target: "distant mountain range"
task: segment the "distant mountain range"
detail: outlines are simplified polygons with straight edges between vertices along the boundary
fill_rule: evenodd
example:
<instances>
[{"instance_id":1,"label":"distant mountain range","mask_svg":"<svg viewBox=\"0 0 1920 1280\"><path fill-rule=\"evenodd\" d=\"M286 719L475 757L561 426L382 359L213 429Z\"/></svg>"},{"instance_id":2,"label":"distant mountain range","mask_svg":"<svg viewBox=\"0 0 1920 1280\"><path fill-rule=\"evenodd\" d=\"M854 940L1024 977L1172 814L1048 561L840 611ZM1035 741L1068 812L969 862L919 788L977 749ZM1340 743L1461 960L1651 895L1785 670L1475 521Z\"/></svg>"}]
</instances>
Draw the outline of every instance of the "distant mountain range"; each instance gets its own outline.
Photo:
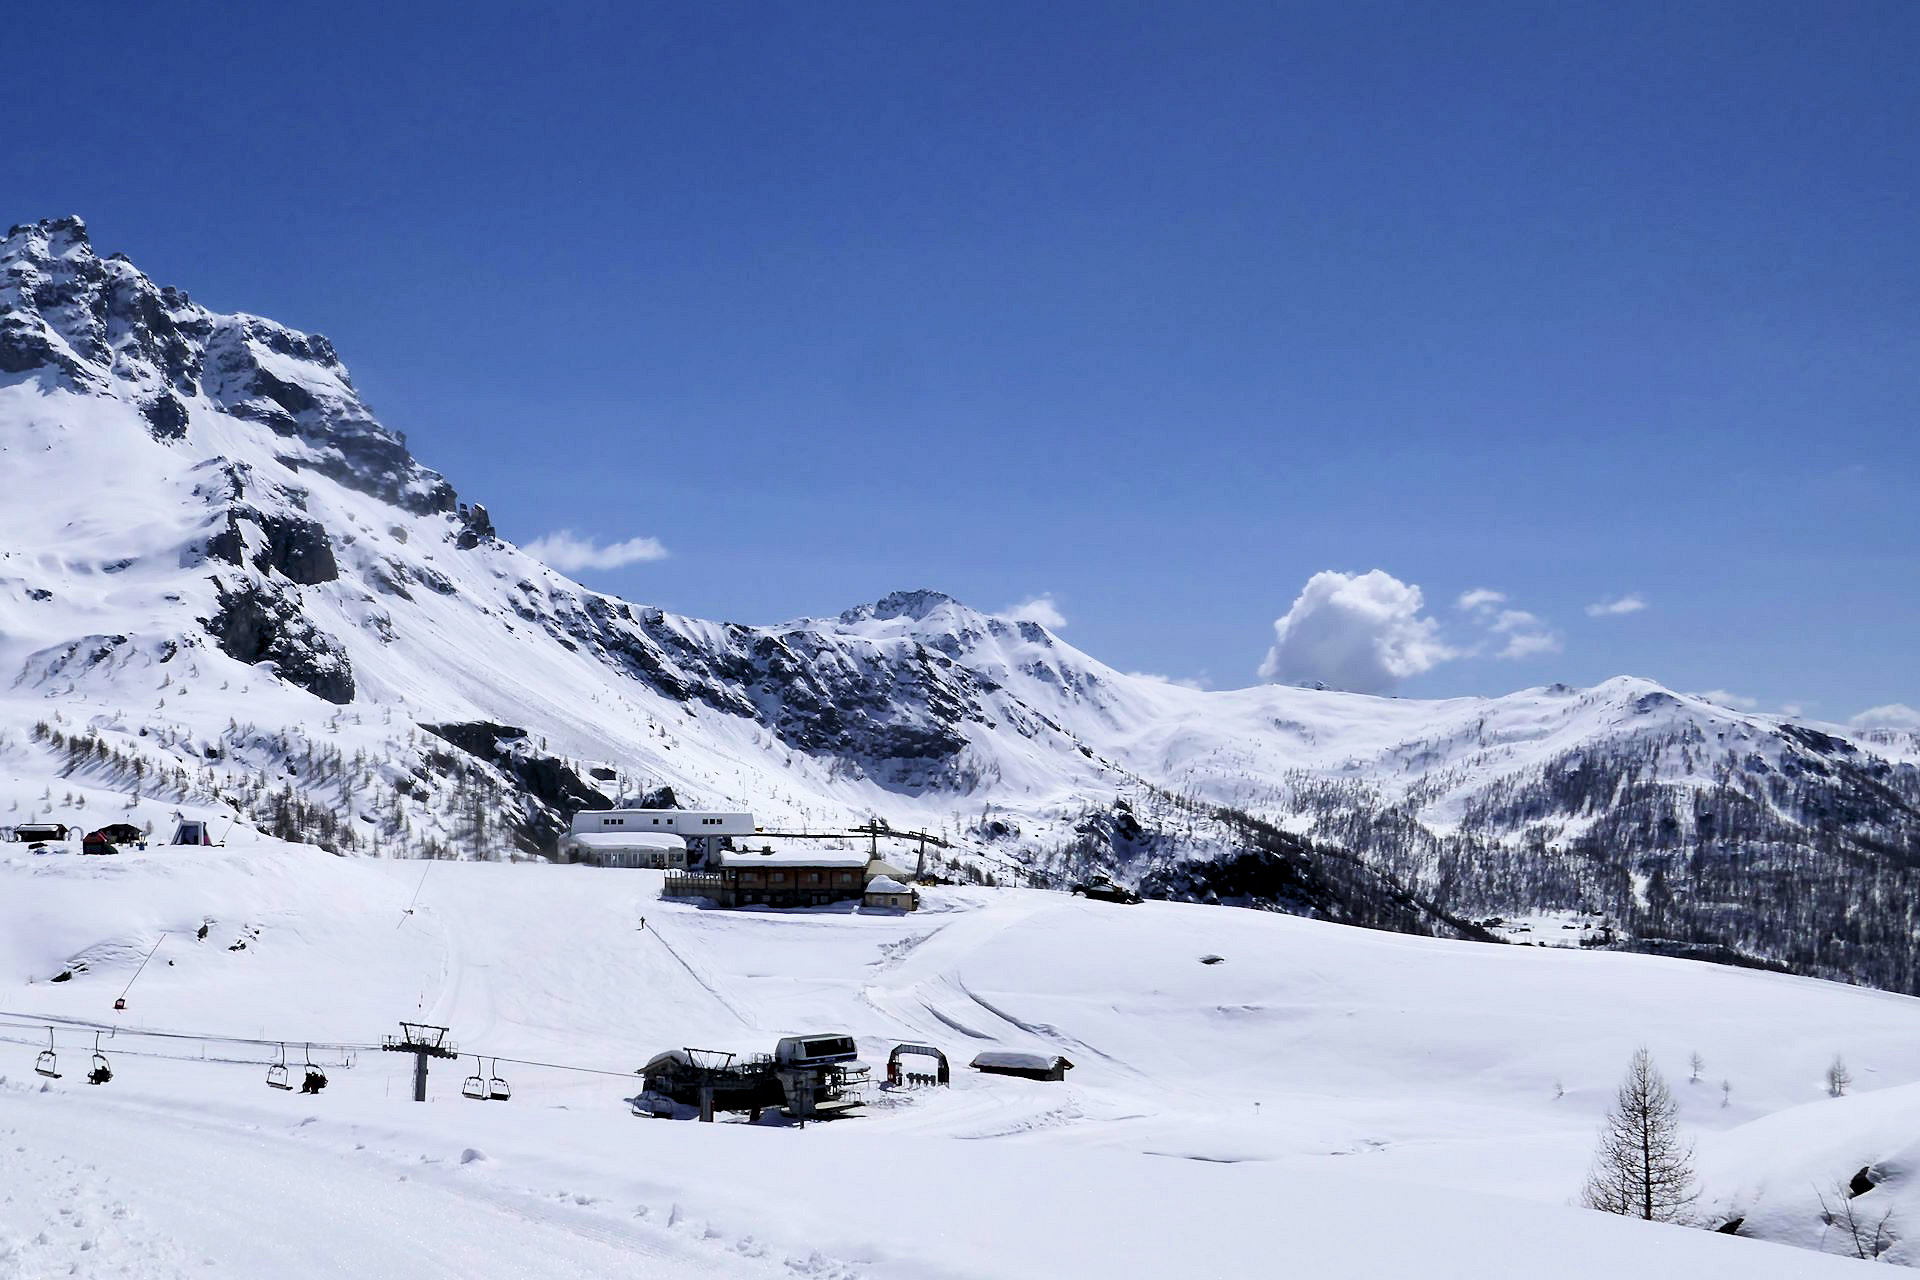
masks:
<instances>
[{"instance_id":1,"label":"distant mountain range","mask_svg":"<svg viewBox=\"0 0 1920 1280\"><path fill-rule=\"evenodd\" d=\"M1915 991L1920 876L1920 733L1819 727L1732 709L1632 678L1485 699L1405 700L1275 686L1207 693L1113 670L1036 624L987 615L935 591L900 592L833 617L760 627L691 619L586 590L512 545L366 408L330 342L255 316L214 314L117 256L97 257L78 218L15 226L0 244L0 450L8 491L0 510L0 822L225 814L347 854L478 856L547 849L570 811L620 794L752 810L770 825L839 828L874 817L948 838L928 869L939 874L1062 886L1100 870L1154 894L1261 905L1404 930L1668 950Z\"/></svg>"}]
</instances>

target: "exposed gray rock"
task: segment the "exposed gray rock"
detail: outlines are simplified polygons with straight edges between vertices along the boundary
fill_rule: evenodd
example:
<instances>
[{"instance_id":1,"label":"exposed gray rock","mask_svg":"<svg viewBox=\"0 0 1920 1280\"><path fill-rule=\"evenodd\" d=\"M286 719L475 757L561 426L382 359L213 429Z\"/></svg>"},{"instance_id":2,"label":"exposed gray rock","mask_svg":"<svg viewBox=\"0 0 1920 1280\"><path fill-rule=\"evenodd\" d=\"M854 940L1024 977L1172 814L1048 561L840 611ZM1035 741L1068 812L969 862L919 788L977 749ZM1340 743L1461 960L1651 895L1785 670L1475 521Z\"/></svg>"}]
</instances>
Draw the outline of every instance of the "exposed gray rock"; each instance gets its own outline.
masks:
<instances>
[{"instance_id":1,"label":"exposed gray rock","mask_svg":"<svg viewBox=\"0 0 1920 1280\"><path fill-rule=\"evenodd\" d=\"M245 562L246 539L241 524L252 524L260 533L262 543L250 562L263 572L277 571L291 581L305 586L337 580L339 576L338 563L326 528L316 520L295 514L263 512L250 506L237 506L229 509L226 527L209 539L208 555L238 567Z\"/></svg>"},{"instance_id":2,"label":"exposed gray rock","mask_svg":"<svg viewBox=\"0 0 1920 1280\"><path fill-rule=\"evenodd\" d=\"M120 383L133 391L156 439L177 439L187 426L184 399L201 395L239 418L262 423L301 446L282 459L418 513L452 511L457 500L451 485L411 457L401 436L380 424L360 399L330 342L251 315L218 315L194 304L183 291L157 285L121 256L98 257L79 218L62 218L14 226L0 245L0 373L43 372L78 389L101 390Z\"/></svg>"},{"instance_id":3,"label":"exposed gray rock","mask_svg":"<svg viewBox=\"0 0 1920 1280\"><path fill-rule=\"evenodd\" d=\"M285 590L246 579L231 588L216 579L219 608L213 617L201 622L223 652L243 663L273 662L280 678L327 701L342 705L353 701L354 679L346 649L337 638L317 627L300 612L298 598Z\"/></svg>"}]
</instances>

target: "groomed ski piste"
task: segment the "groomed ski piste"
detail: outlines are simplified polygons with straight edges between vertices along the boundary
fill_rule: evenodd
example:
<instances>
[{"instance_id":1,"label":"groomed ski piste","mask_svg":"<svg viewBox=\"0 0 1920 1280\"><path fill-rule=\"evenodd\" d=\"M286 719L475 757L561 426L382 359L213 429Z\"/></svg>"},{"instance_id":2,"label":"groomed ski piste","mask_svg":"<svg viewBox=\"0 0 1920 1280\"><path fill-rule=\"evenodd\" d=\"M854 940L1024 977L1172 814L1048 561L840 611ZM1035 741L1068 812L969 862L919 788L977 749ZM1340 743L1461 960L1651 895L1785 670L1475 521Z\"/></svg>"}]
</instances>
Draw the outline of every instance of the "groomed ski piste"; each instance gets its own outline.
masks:
<instances>
[{"instance_id":1,"label":"groomed ski piste","mask_svg":"<svg viewBox=\"0 0 1920 1280\"><path fill-rule=\"evenodd\" d=\"M1912 1192L1920 1109L1920 1001L1773 974L1634 955L1431 941L1240 909L1161 903L1111 905L1033 889L929 888L920 913L718 910L659 898L660 873L575 866L344 859L237 830L226 848L153 848L104 859L0 849L0 1276L543 1278L549 1276L982 1277L1308 1275L1794 1276L1842 1273L1850 1246L1822 1221L1819 1197L1869 1163L1879 1184L1854 1204L1899 1237L1884 1261L1920 1260L1920 1199ZM782 1034L850 1032L876 1073L866 1107L831 1123L636 1118L637 1067L670 1047L766 1052ZM1649 1046L1677 1092L1702 1177L1702 1222L1744 1217L1743 1238L1619 1219L1574 1207L1603 1109L1637 1046ZM373 1049L402 1019L446 1025L466 1057L433 1063L427 1104L411 1101L412 1057ZM882 1089L880 1066L902 1040L937 1044L955 1064L952 1088ZM1075 1064L1062 1083L982 1076L965 1066L983 1048L1061 1053ZM297 1087L309 1043L330 1084L314 1097L265 1085L283 1041ZM511 1080L509 1102L467 1100L460 1086L476 1070ZM1841 1053L1855 1080L1848 1097L1828 1097L1822 1073ZM99 1027L114 1078L87 1083ZM60 1078L34 1074L51 1025ZM112 1006L151 949L123 1013Z\"/></svg>"}]
</instances>

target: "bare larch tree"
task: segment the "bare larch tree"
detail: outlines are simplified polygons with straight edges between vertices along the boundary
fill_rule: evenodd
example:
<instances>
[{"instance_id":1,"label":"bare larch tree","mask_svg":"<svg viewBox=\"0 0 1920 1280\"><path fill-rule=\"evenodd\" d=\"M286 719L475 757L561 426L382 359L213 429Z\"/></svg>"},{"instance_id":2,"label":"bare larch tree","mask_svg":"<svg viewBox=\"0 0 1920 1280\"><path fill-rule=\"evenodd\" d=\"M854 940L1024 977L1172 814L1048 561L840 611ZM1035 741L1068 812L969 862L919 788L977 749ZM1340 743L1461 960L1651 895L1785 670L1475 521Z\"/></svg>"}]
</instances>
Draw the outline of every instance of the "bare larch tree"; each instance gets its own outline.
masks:
<instances>
[{"instance_id":1,"label":"bare larch tree","mask_svg":"<svg viewBox=\"0 0 1920 1280\"><path fill-rule=\"evenodd\" d=\"M1646 1048L1637 1050L1602 1127L1599 1148L1582 1197L1587 1206L1601 1211L1665 1222L1686 1222L1697 1194L1691 1162L1692 1146L1682 1139L1677 1123L1677 1104Z\"/></svg>"},{"instance_id":2,"label":"bare larch tree","mask_svg":"<svg viewBox=\"0 0 1920 1280\"><path fill-rule=\"evenodd\" d=\"M1837 1054L1826 1071L1826 1082L1830 1096L1837 1097L1844 1095L1852 1080L1851 1074L1842 1057Z\"/></svg>"}]
</instances>

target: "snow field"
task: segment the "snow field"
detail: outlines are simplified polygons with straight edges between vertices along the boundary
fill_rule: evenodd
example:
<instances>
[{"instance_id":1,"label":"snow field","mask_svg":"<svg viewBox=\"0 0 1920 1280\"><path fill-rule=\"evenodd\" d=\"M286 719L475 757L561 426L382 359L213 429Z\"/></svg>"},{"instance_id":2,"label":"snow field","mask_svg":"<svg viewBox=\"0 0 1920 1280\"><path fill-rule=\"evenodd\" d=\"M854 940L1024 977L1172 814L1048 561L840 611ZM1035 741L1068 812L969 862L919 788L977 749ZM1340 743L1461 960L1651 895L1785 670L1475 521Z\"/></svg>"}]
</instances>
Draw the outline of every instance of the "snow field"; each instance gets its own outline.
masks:
<instances>
[{"instance_id":1,"label":"snow field","mask_svg":"<svg viewBox=\"0 0 1920 1280\"><path fill-rule=\"evenodd\" d=\"M153 850L112 859L7 854L0 871L0 1135L11 1147L0 1208L0 1256L22 1266L143 1275L274 1273L257 1250L278 1241L313 1274L376 1264L383 1242L418 1242L379 1275L604 1275L616 1256L728 1275L960 1276L1236 1274L1283 1250L1313 1274L1499 1274L1501 1265L1593 1276L1627 1265L1710 1274L1809 1275L1822 1259L1764 1244L1616 1221L1572 1208L1601 1112L1634 1046L1648 1044L1674 1084L1705 1180L1704 1210L1747 1215L1751 1231L1817 1249L1823 1240L1811 1186L1873 1163L1892 1179L1861 1200L1919 1214L1906 1174L1920 1103L1903 1065L1920 1058L1920 1001L1816 982L1646 957L1444 943L1230 909L1151 903L1126 908L1029 890L931 890L921 914L717 912L658 898L659 873L577 867L347 860L264 840L251 847ZM824 1125L677 1124L629 1117L635 1067L670 1046L766 1051L782 1033L850 1031L876 1068L901 1039L940 1044L955 1064L952 1090L877 1091L865 1115ZM320 1049L333 1083L318 1099L265 1088L266 1048L139 1039L141 1027L276 1041L372 1044L403 1017L448 1024L464 1050L612 1073L501 1063L515 1100L477 1105L458 1096L475 1060L434 1063L430 1104L409 1102L410 1057ZM82 1079L92 1036L56 1020L65 1078L47 1083L30 1074L39 1018L114 1025L115 1081L95 1090ZM985 1047L1062 1052L1077 1065L1064 1085L981 1077L964 1064ZM346 1206L337 1253L294 1220L314 1204ZM1852 1064L1858 1096L1827 1099L1820 1074L1836 1051ZM161 929L170 933L118 1016L110 1005ZM79 957L89 966L66 983L46 980ZM1685 1080L1694 1050L1708 1062L1700 1084Z\"/></svg>"}]
</instances>

